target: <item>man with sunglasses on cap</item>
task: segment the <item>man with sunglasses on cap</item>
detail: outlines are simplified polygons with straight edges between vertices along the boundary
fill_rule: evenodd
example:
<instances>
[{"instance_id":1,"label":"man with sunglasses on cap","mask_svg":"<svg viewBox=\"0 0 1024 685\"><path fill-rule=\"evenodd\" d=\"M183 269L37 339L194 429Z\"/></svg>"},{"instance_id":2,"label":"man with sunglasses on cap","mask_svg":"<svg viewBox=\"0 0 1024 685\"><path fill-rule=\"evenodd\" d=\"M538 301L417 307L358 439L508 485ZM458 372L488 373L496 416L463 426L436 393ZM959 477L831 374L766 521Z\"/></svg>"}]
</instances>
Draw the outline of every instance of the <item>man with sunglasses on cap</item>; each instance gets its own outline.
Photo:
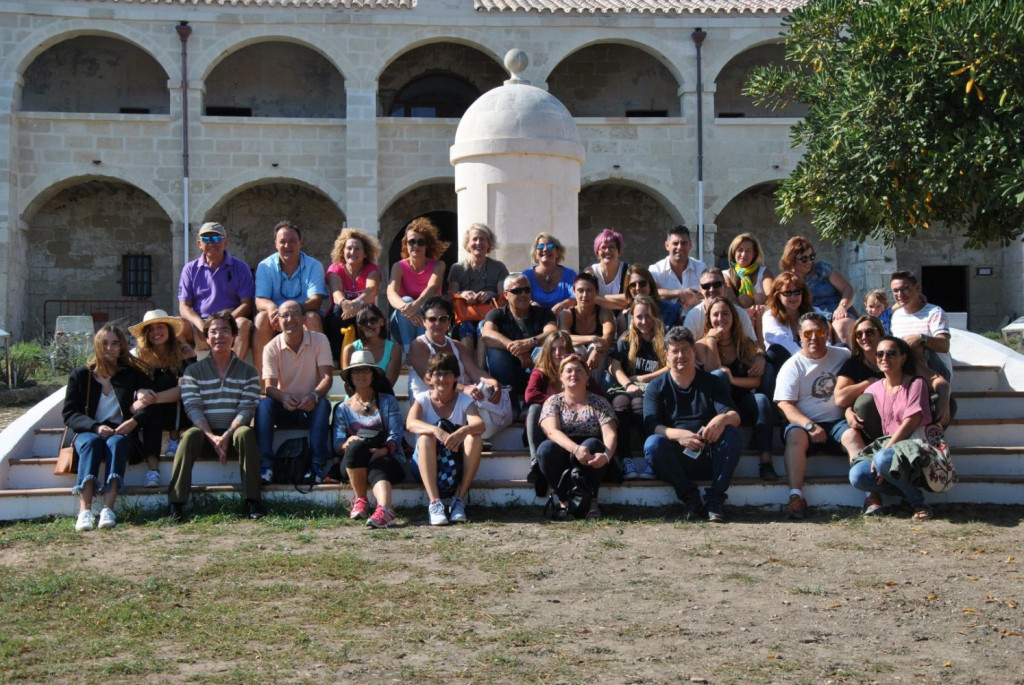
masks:
<instances>
[{"instance_id":1,"label":"man with sunglasses on cap","mask_svg":"<svg viewBox=\"0 0 1024 685\"><path fill-rule=\"evenodd\" d=\"M217 222L206 222L199 228L197 243L201 254L198 258L187 263L181 273L178 290L179 314L188 324L184 329L182 337L185 342L198 349L208 349L208 344L202 332L204 320L213 314L227 309L231 311L239 330L234 350L239 358L245 358L248 353L250 343L255 289L252 271L246 263L231 256L227 251L228 238L222 224Z\"/></svg>"},{"instance_id":2,"label":"man with sunglasses on cap","mask_svg":"<svg viewBox=\"0 0 1024 685\"><path fill-rule=\"evenodd\" d=\"M302 251L303 244L300 230L289 220L278 222L274 229L276 252L258 264L256 272L256 306L257 312L254 322L253 348L255 364L262 377L262 355L264 347L282 330L279 315L279 307L286 301L293 300L299 303L303 313L303 325L307 330L323 333L323 324L319 311L324 298L328 296L323 264Z\"/></svg>"},{"instance_id":3,"label":"man with sunglasses on cap","mask_svg":"<svg viewBox=\"0 0 1024 685\"><path fill-rule=\"evenodd\" d=\"M865 447L860 432L850 427L844 417L844 410L835 403L834 392L838 372L850 355L849 349L827 346L829 323L821 313L813 310L802 315L799 320L801 350L786 361L778 372L774 399L788 422L783 431L784 453L787 480L790 488L790 498L785 510L788 518L803 519L808 504L802 493L808 453L812 449L824 449L828 454L853 456Z\"/></svg>"},{"instance_id":4,"label":"man with sunglasses on cap","mask_svg":"<svg viewBox=\"0 0 1024 685\"><path fill-rule=\"evenodd\" d=\"M508 275L504 280L503 287L507 301L505 305L491 310L485 317L481 333L481 340L486 347L487 368L492 376L505 386L511 386L514 405L518 406L519 399L523 396L529 377L529 371L534 365L532 354L543 342L546 337L557 330L556 320L551 310L531 304L531 285L526 276L519 271Z\"/></svg>"}]
</instances>

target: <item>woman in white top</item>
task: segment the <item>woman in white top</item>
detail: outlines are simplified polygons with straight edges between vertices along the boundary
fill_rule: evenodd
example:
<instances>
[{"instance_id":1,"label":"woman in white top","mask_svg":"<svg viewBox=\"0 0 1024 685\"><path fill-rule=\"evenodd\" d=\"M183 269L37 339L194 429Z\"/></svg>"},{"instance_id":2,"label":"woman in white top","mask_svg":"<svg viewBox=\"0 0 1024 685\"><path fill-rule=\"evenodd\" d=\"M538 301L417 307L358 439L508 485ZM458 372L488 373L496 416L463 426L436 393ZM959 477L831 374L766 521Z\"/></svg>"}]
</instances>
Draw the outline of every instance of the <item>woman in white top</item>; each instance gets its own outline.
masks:
<instances>
[{"instance_id":1,"label":"woman in white top","mask_svg":"<svg viewBox=\"0 0 1024 685\"><path fill-rule=\"evenodd\" d=\"M621 254L623 247L623 239L621 234L610 228L605 228L596 236L593 246L594 254L599 260L583 270L596 276L598 284L598 304L602 306L617 310L626 307L625 291L626 271L630 265L621 260Z\"/></svg>"},{"instance_id":2,"label":"woman in white top","mask_svg":"<svg viewBox=\"0 0 1024 685\"><path fill-rule=\"evenodd\" d=\"M467 521L464 502L479 466L482 447L481 435L485 427L475 404L468 395L457 392L459 364L452 354L442 353L431 357L425 371L431 389L414 395L405 426L408 431L418 436L413 458L429 497L428 513L430 525L443 525ZM461 449L463 454L461 476L446 514L438 479L438 462L439 442L445 451L455 452Z\"/></svg>"}]
</instances>

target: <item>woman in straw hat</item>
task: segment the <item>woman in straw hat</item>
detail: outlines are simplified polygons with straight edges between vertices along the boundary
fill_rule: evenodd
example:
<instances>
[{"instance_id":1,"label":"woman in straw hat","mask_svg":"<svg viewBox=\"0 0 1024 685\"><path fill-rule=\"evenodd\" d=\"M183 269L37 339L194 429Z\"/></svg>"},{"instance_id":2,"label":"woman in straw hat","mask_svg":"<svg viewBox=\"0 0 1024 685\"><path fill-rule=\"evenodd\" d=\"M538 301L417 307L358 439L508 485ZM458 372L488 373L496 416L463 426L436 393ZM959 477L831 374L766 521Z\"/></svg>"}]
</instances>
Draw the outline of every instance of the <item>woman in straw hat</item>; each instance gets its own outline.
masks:
<instances>
[{"instance_id":1,"label":"woman in straw hat","mask_svg":"<svg viewBox=\"0 0 1024 685\"><path fill-rule=\"evenodd\" d=\"M392 485L403 480L405 473L405 460L402 450L402 435L404 423L398 403L393 394L389 394L390 385L370 351L360 350L353 353L347 366L342 372L348 399L335 406L333 420L334 427L333 444L335 454L340 456L355 496L350 511L350 519L366 518L369 514L368 490L372 489L377 505L375 510L367 521L367 527L384 528L394 525L395 515L392 505Z\"/></svg>"},{"instance_id":2,"label":"woman in straw hat","mask_svg":"<svg viewBox=\"0 0 1024 685\"><path fill-rule=\"evenodd\" d=\"M167 430L170 434L167 453L174 454L180 432L192 425L180 402L180 380L185 368L195 360L195 351L179 339L184 329L183 319L169 316L162 308L145 312L142 322L128 329L138 344L133 352L137 359L147 368L153 383L153 390L140 390L133 406L135 410L151 406L150 419L142 428L144 454L148 468L143 485L154 488L160 486L159 461L162 433Z\"/></svg>"}]
</instances>

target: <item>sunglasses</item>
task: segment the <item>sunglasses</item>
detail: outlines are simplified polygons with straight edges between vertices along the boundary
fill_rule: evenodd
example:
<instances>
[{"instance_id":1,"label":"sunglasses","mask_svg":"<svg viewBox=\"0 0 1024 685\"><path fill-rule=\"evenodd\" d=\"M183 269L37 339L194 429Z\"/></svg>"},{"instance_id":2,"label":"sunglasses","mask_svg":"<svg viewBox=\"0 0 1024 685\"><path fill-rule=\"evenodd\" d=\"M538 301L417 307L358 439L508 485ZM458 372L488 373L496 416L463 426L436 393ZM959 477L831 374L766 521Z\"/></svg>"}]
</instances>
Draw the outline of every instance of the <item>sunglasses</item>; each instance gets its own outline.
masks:
<instances>
[{"instance_id":1,"label":"sunglasses","mask_svg":"<svg viewBox=\"0 0 1024 685\"><path fill-rule=\"evenodd\" d=\"M702 290L707 291L718 288L722 287L724 285L724 281L717 281L706 283L701 283L700 286Z\"/></svg>"},{"instance_id":2,"label":"sunglasses","mask_svg":"<svg viewBox=\"0 0 1024 685\"><path fill-rule=\"evenodd\" d=\"M425 317L426 321L432 324L437 323L447 323L450 321L450 317L447 315L440 316L431 316Z\"/></svg>"},{"instance_id":3,"label":"sunglasses","mask_svg":"<svg viewBox=\"0 0 1024 685\"><path fill-rule=\"evenodd\" d=\"M796 259L801 263L814 262L816 259L816 253L811 254L806 256L802 256Z\"/></svg>"},{"instance_id":4,"label":"sunglasses","mask_svg":"<svg viewBox=\"0 0 1024 685\"><path fill-rule=\"evenodd\" d=\"M798 297L802 296L803 292L802 290L791 290L787 291L782 291L781 294L784 297L790 298L791 297Z\"/></svg>"},{"instance_id":5,"label":"sunglasses","mask_svg":"<svg viewBox=\"0 0 1024 685\"><path fill-rule=\"evenodd\" d=\"M895 358L901 354L895 349L887 349L883 350L876 350L876 356L878 359Z\"/></svg>"},{"instance_id":6,"label":"sunglasses","mask_svg":"<svg viewBox=\"0 0 1024 685\"><path fill-rule=\"evenodd\" d=\"M427 240L423 238L411 238L406 240L407 245L412 246L427 246Z\"/></svg>"},{"instance_id":7,"label":"sunglasses","mask_svg":"<svg viewBox=\"0 0 1024 685\"><path fill-rule=\"evenodd\" d=\"M546 243L538 243L536 247L536 251L550 251L556 249L556 244L552 242Z\"/></svg>"},{"instance_id":8,"label":"sunglasses","mask_svg":"<svg viewBox=\"0 0 1024 685\"><path fill-rule=\"evenodd\" d=\"M522 287L512 288L507 291L513 295L517 295L530 294L532 290L530 286L520 286Z\"/></svg>"},{"instance_id":9,"label":"sunglasses","mask_svg":"<svg viewBox=\"0 0 1024 685\"><path fill-rule=\"evenodd\" d=\"M878 333L874 328L866 329L855 331L855 337L859 339L860 338L877 337Z\"/></svg>"},{"instance_id":10,"label":"sunglasses","mask_svg":"<svg viewBox=\"0 0 1024 685\"><path fill-rule=\"evenodd\" d=\"M211 244L209 243L218 244L224 239L224 235L215 234L213 235L206 235L200 236L201 241L205 244Z\"/></svg>"},{"instance_id":11,"label":"sunglasses","mask_svg":"<svg viewBox=\"0 0 1024 685\"><path fill-rule=\"evenodd\" d=\"M648 280L640 280L629 283L627 287L632 290L639 288L645 288L649 286Z\"/></svg>"},{"instance_id":12,"label":"sunglasses","mask_svg":"<svg viewBox=\"0 0 1024 685\"><path fill-rule=\"evenodd\" d=\"M361 325L366 326L376 325L380 323L381 319L375 316L373 317L369 317L365 319L361 322Z\"/></svg>"},{"instance_id":13,"label":"sunglasses","mask_svg":"<svg viewBox=\"0 0 1024 685\"><path fill-rule=\"evenodd\" d=\"M815 328L817 329L803 331L802 336L805 340L809 340L816 339L820 340L825 338L826 334L824 330L819 329Z\"/></svg>"}]
</instances>

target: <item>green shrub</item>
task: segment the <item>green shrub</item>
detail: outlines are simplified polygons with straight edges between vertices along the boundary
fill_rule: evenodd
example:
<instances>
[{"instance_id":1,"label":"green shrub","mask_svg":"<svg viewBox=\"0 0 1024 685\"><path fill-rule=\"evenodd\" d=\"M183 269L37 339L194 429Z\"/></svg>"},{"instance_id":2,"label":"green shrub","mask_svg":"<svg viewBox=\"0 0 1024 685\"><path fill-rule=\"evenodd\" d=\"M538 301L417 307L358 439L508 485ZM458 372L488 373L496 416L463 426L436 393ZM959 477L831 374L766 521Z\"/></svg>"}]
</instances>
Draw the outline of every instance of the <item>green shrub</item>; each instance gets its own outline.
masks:
<instances>
[{"instance_id":1,"label":"green shrub","mask_svg":"<svg viewBox=\"0 0 1024 685\"><path fill-rule=\"evenodd\" d=\"M49 349L53 359L54 370L60 374L66 374L75 368L84 365L91 357L93 353L93 336L85 334L68 334L60 337L52 343Z\"/></svg>"},{"instance_id":2,"label":"green shrub","mask_svg":"<svg viewBox=\"0 0 1024 685\"><path fill-rule=\"evenodd\" d=\"M13 387L18 388L26 387L35 372L47 362L47 353L40 343L21 341L12 344L10 350Z\"/></svg>"}]
</instances>

